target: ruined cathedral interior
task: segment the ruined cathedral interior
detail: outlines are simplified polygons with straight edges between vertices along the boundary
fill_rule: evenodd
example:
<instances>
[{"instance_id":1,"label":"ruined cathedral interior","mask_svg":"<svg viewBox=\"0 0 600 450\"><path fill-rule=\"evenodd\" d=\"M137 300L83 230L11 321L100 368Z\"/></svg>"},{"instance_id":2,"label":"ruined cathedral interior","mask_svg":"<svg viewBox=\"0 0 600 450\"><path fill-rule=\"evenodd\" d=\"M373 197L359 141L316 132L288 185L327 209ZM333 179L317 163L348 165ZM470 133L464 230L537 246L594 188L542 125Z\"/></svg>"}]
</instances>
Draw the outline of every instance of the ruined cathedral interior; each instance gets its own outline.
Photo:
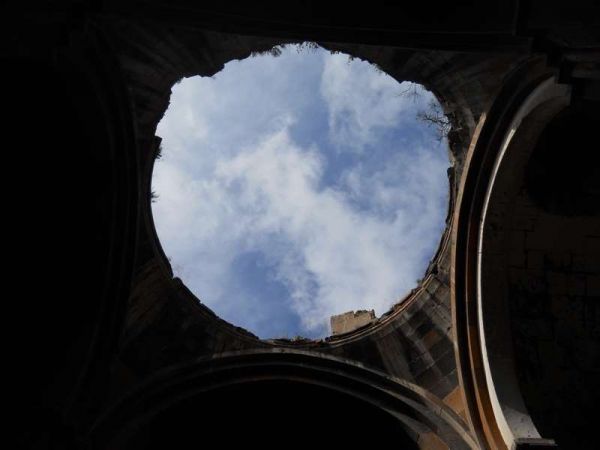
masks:
<instances>
[{"instance_id":1,"label":"ruined cathedral interior","mask_svg":"<svg viewBox=\"0 0 600 450\"><path fill-rule=\"evenodd\" d=\"M8 355L6 360L10 449L152 449L227 448L228 444L265 447L383 445L401 449L597 449L600 395L600 10L596 1L491 0L487 1L380 2L332 4L312 1L255 2L180 0L7 2L1 8L4 152L5 195L9 276L5 277L5 322L13 326L5 339ZM436 95L452 125L447 139L453 163L448 173L450 197L445 231L426 273L406 298L380 317L321 340L263 340L213 314L174 275L156 234L151 211L150 182L159 144L156 128L170 102L171 87L182 77L215 75L229 62L281 44L307 41L371 62L397 80L418 82Z\"/></svg>"}]
</instances>

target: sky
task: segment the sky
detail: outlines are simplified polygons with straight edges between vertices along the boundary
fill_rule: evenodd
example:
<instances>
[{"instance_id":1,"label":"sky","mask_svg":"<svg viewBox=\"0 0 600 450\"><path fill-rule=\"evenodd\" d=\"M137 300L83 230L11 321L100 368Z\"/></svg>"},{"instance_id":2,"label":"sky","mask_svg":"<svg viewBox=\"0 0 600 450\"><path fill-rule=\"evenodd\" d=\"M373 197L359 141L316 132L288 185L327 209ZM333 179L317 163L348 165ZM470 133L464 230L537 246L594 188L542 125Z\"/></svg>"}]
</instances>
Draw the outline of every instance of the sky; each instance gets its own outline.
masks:
<instances>
[{"instance_id":1,"label":"sky","mask_svg":"<svg viewBox=\"0 0 600 450\"><path fill-rule=\"evenodd\" d=\"M214 77L190 77L173 86L170 105L156 132L162 139L162 156L154 166L152 189L156 197L151 205L159 239L176 275L207 306L222 318L263 338L320 338L330 334L329 316L352 310L373 309L380 316L416 286L438 246L444 226L448 200L448 143L439 140L435 130L416 118L419 111L426 110L433 95L418 85L398 82L365 61L338 53L287 45L278 57L268 54L230 62Z\"/></svg>"}]
</instances>

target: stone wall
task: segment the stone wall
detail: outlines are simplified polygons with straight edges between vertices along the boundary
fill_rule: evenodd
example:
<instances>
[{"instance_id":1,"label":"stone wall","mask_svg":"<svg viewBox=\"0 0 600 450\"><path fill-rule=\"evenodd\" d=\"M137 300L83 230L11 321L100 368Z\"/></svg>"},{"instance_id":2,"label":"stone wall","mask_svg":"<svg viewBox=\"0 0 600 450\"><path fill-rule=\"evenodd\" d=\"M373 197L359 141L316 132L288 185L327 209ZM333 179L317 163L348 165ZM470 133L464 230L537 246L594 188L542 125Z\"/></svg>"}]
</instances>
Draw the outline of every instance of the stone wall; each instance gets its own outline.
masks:
<instances>
[{"instance_id":1,"label":"stone wall","mask_svg":"<svg viewBox=\"0 0 600 450\"><path fill-rule=\"evenodd\" d=\"M363 310L359 311L351 311L341 314L332 316L330 320L332 335L336 335L351 332L371 324L375 319L375 315L374 310Z\"/></svg>"}]
</instances>

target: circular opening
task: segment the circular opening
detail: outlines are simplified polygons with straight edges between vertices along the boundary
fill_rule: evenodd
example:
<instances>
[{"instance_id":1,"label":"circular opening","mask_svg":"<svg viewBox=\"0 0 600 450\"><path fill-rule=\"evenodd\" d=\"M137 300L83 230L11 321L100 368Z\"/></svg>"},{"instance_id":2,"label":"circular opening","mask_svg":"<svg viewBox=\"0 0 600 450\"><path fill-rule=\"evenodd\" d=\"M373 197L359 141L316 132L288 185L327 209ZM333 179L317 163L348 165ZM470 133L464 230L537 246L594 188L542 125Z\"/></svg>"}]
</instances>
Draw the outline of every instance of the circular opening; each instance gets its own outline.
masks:
<instances>
[{"instance_id":1,"label":"circular opening","mask_svg":"<svg viewBox=\"0 0 600 450\"><path fill-rule=\"evenodd\" d=\"M338 53L331 53L313 44L283 46L241 61L232 61L213 77L191 77L173 86L171 104L157 130L163 141L161 155L154 167L152 186L152 209L158 235L175 273L198 298L224 319L264 337L322 337L330 333L330 317L347 311L366 310L365 314L352 316L366 326L375 316L367 311L385 312L417 285L435 251L444 228L448 197L447 169L449 165L446 138L450 125L434 95L416 83L398 82L370 63Z\"/></svg>"}]
</instances>

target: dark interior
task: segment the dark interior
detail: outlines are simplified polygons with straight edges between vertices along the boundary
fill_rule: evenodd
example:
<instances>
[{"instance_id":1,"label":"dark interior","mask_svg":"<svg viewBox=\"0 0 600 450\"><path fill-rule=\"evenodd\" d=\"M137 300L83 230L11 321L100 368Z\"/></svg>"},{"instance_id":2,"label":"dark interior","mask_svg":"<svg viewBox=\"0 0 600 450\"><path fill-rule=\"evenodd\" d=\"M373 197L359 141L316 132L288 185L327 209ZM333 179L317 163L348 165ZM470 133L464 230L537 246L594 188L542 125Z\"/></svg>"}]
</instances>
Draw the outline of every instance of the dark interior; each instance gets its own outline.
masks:
<instances>
[{"instance_id":1,"label":"dark interior","mask_svg":"<svg viewBox=\"0 0 600 450\"><path fill-rule=\"evenodd\" d=\"M382 446L391 440L402 450L419 449L397 420L381 409L347 395L314 385L290 382L278 381L252 383L224 388L188 398L167 409L137 430L135 436L122 448L133 449L162 449L167 448L188 449L197 448L200 436L210 434L214 444L225 448L230 445L279 449L290 445L310 448L316 444L333 447L359 445Z\"/></svg>"}]
</instances>

